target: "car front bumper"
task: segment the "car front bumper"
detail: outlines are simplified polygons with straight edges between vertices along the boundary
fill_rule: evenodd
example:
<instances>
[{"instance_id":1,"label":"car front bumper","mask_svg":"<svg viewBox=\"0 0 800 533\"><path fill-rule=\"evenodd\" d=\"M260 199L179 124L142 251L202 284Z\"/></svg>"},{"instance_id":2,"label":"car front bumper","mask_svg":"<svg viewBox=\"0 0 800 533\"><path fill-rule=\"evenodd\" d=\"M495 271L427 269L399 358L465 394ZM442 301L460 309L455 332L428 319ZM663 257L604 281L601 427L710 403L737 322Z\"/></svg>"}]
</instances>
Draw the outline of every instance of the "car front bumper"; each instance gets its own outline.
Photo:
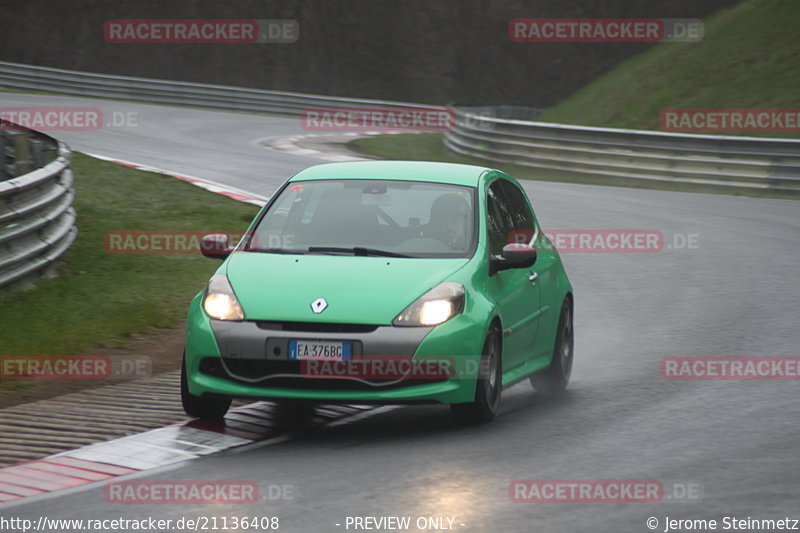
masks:
<instances>
[{"instance_id":1,"label":"car front bumper","mask_svg":"<svg viewBox=\"0 0 800 533\"><path fill-rule=\"evenodd\" d=\"M258 399L298 399L324 402L407 403L427 402L444 404L470 402L474 399L478 364L487 326L460 315L436 327L355 326L322 324L313 326L274 322L258 322L254 321L228 322L212 320L201 310L199 296L191 302L187 324L185 357L189 390L192 394ZM418 374L406 379L365 379L361 376L312 376L301 370L300 362L287 360L287 344L291 340L340 340L353 342L353 360L417 361L444 360L452 364L451 372L420 379Z\"/></svg>"}]
</instances>

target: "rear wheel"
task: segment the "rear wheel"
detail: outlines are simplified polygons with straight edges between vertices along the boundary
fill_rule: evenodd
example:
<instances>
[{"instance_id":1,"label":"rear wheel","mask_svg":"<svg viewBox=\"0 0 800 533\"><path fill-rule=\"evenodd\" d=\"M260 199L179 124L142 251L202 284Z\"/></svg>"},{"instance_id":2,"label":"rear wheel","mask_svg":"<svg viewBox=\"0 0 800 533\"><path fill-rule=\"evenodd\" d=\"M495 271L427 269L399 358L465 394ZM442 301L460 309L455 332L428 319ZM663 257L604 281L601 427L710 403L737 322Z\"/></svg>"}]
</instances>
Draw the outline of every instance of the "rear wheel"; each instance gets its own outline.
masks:
<instances>
[{"instance_id":1,"label":"rear wheel","mask_svg":"<svg viewBox=\"0 0 800 533\"><path fill-rule=\"evenodd\" d=\"M554 396L563 392L566 388L570 378L573 360L574 342L573 319L572 306L569 299L565 299L560 315L552 360L550 366L544 370L532 375L530 379L532 385L539 392L545 395Z\"/></svg>"},{"instance_id":2,"label":"rear wheel","mask_svg":"<svg viewBox=\"0 0 800 533\"><path fill-rule=\"evenodd\" d=\"M469 403L451 404L451 413L457 422L463 424L473 424L489 422L494 419L499 407L501 396L502 382L501 337L498 329L493 326L485 340L476 387L475 401Z\"/></svg>"},{"instance_id":3,"label":"rear wheel","mask_svg":"<svg viewBox=\"0 0 800 533\"><path fill-rule=\"evenodd\" d=\"M224 398L201 396L194 395L189 392L185 357L184 353L181 371L181 399L184 410L189 417L211 420L217 420L222 419L227 412L232 402L231 398Z\"/></svg>"}]
</instances>

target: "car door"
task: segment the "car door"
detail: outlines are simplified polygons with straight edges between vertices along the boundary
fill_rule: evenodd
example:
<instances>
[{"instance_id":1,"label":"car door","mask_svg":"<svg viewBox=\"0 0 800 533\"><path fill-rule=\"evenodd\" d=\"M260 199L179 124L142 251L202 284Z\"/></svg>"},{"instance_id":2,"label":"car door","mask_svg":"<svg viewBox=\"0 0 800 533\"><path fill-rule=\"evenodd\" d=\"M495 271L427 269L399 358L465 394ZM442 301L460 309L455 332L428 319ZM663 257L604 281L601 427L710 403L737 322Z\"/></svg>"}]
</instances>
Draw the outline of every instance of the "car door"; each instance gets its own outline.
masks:
<instances>
[{"instance_id":1,"label":"car door","mask_svg":"<svg viewBox=\"0 0 800 533\"><path fill-rule=\"evenodd\" d=\"M546 296L556 287L556 282L558 257L552 245L539 227L525 192L518 185L506 180L501 180L501 188L515 217L515 228L514 241L527 243L535 247L538 252L536 263L527 271L531 282L537 287L536 296L536 307L529 310L534 314L530 317L534 324L535 336L528 357L533 358L540 355L552 353L552 341L547 341L551 337L547 328L551 310L546 305L550 299Z\"/></svg>"},{"instance_id":2,"label":"car door","mask_svg":"<svg viewBox=\"0 0 800 533\"><path fill-rule=\"evenodd\" d=\"M501 270L490 277L487 288L496 302L503 325L504 344L503 361L504 371L512 370L531 359L536 335L539 304L539 284L533 276L534 270L530 268ZM519 213L519 198L509 200L504 191L511 183L500 178L490 183L487 189L487 225L490 254L500 255L504 245L513 242L514 237L525 226L525 212ZM526 216L532 220L529 209Z\"/></svg>"}]
</instances>

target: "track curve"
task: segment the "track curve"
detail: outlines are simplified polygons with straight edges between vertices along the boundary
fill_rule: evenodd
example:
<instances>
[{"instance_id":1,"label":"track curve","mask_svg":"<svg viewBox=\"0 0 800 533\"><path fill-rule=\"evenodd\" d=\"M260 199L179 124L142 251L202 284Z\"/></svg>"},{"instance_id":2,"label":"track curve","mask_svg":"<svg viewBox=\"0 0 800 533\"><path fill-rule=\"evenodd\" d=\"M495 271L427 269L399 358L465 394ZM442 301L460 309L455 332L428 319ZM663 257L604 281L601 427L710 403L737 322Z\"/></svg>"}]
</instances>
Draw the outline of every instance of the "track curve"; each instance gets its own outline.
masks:
<instances>
[{"instance_id":1,"label":"track curve","mask_svg":"<svg viewBox=\"0 0 800 533\"><path fill-rule=\"evenodd\" d=\"M543 401L524 383L505 391L501 414L493 425L467 429L455 428L445 407L402 407L270 447L251 446L237 453L210 457L170 469L149 472L141 479L252 479L296 486L296 497L244 506L156 505L121 506L105 503L101 486L53 495L44 501L21 502L1 514L36 519L43 514L57 518L176 517L195 515L279 516L283 532L343 531L346 516L455 516L454 528L466 531L647 531L647 517L673 518L717 518L726 515L778 518L796 513L796 488L800 482L796 459L800 432L794 423L800 413L800 381L671 381L660 378L659 360L672 356L798 356L800 303L797 275L800 258L800 202L541 182L524 182L542 225L551 229L605 228L652 229L663 231L667 248L654 254L563 254L576 294L576 357L570 393L561 401ZM55 132L74 149L142 163L225 183L258 194L269 195L289 174L319 161L258 146L266 138L302 133L299 120L79 98L0 94L1 106L95 106L107 111L138 111L138 127L87 132ZM649 479L702 485L702 499L689 503L587 504L515 504L508 499L511 480L528 479ZM688 234L697 234L697 249L674 248Z\"/></svg>"}]
</instances>

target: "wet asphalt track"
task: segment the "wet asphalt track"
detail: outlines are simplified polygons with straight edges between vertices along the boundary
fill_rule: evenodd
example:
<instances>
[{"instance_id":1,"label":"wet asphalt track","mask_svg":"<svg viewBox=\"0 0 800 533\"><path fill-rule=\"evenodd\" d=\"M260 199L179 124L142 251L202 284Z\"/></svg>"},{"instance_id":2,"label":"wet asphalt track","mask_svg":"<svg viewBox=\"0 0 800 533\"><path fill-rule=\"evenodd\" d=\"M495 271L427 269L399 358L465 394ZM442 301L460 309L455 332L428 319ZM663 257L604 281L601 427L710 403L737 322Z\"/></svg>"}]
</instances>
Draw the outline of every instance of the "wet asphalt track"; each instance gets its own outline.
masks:
<instances>
[{"instance_id":1,"label":"wet asphalt track","mask_svg":"<svg viewBox=\"0 0 800 533\"><path fill-rule=\"evenodd\" d=\"M676 234L697 234L697 249L669 249L653 254L563 254L576 294L576 357L571 391L562 401L543 401L526 382L505 390L501 415L493 424L475 428L454 427L446 407L403 407L271 446L258 446L140 475L139 479L257 479L265 492L268 484L294 485L294 499L264 501L251 505L116 505L105 503L101 486L0 507L0 516L75 518L234 516L278 516L285 532L345 531L346 516L451 516L458 532L647 532L646 519L656 517L664 531L664 518L800 517L797 497L800 492L800 428L800 381L668 381L660 378L659 359L670 356L800 356L800 202L538 182L524 182L541 223L547 229L630 228L662 230L668 247ZM258 147L256 139L303 133L297 120L83 99L2 94L0 106L45 105L96 106L108 110L139 111L137 128L56 134L74 149L134 161L226 183L260 194L268 194L292 172L319 161ZM702 499L694 502L514 504L507 492L512 479L656 479L671 484L702 484Z\"/></svg>"}]
</instances>

